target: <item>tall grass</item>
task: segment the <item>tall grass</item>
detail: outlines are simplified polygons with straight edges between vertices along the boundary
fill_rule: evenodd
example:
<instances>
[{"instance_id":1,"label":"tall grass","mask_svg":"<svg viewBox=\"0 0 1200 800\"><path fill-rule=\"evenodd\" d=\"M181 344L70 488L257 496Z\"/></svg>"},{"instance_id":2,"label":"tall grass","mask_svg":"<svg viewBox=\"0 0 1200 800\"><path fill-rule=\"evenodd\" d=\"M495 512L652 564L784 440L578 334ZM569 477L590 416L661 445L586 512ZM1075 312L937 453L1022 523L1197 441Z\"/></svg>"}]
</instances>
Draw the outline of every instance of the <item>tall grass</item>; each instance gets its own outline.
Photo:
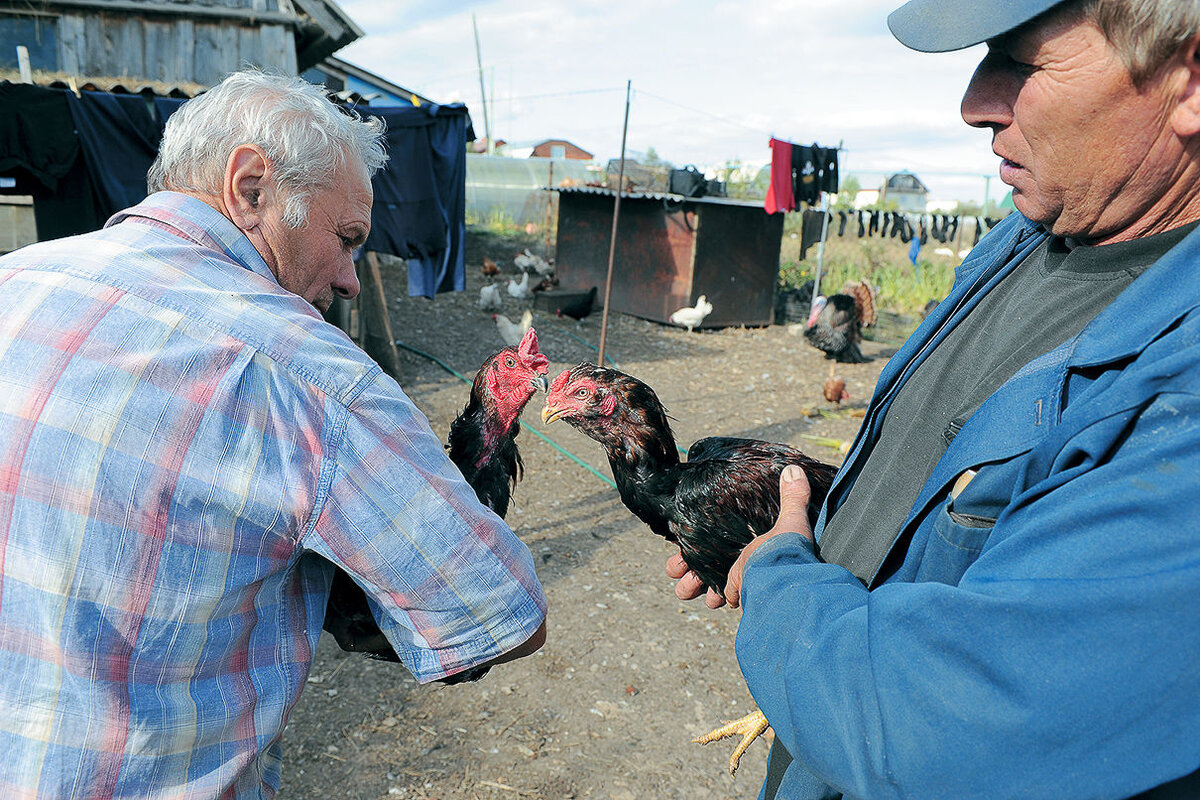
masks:
<instances>
[{"instance_id":1,"label":"tall grass","mask_svg":"<svg viewBox=\"0 0 1200 800\"><path fill-rule=\"evenodd\" d=\"M519 226L513 216L502 206L492 206L485 216L468 209L465 213L464 223L468 228L481 229L493 234L501 236L515 236L524 232L523 227Z\"/></svg>"},{"instance_id":2,"label":"tall grass","mask_svg":"<svg viewBox=\"0 0 1200 800\"><path fill-rule=\"evenodd\" d=\"M821 286L823 294L836 293L845 282L866 279L879 289L877 306L904 315L919 313L930 300L941 300L952 287L957 257L940 255L933 252L940 244L932 240L922 248L915 265L908 259L908 246L898 239L849 236L841 238L834 235L826 243L822 269ZM799 238L792 240L785 226L784 244L781 249L780 282L783 287L797 287L814 277L818 259L819 245L811 245L804 260L799 259Z\"/></svg>"}]
</instances>

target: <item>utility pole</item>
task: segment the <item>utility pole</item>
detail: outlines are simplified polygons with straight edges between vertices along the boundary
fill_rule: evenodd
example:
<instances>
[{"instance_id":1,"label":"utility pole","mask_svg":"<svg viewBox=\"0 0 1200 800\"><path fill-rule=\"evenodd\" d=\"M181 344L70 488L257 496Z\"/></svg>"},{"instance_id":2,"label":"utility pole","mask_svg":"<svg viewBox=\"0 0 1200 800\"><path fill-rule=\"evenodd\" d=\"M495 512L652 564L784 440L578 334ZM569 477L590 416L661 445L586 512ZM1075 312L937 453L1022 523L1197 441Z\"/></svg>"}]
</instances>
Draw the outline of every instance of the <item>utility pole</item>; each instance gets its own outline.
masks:
<instances>
[{"instance_id":1,"label":"utility pole","mask_svg":"<svg viewBox=\"0 0 1200 800\"><path fill-rule=\"evenodd\" d=\"M620 204L623 189L624 163L626 156L626 144L629 116L631 89L631 78L627 82L627 88L621 146L618 184L614 201L613 220L607 266L604 294L604 303L598 349L598 357L597 361L600 365L604 364L608 318L611 305L611 287L614 268L615 250L617 238Z\"/></svg>"},{"instance_id":2,"label":"utility pole","mask_svg":"<svg viewBox=\"0 0 1200 800\"><path fill-rule=\"evenodd\" d=\"M486 142L488 155L493 154L493 142L489 124L487 102L482 64L480 42L475 14L473 13L472 18L477 56L477 60L483 109Z\"/></svg>"}]
</instances>

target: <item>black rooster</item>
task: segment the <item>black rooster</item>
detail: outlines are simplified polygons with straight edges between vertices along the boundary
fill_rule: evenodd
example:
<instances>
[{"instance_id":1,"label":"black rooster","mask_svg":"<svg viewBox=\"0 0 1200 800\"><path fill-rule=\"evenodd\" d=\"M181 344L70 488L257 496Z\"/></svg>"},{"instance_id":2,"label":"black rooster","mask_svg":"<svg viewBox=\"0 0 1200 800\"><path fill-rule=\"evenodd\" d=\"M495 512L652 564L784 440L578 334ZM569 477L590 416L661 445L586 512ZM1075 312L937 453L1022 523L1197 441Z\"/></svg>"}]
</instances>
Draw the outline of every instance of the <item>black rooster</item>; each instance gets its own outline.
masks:
<instances>
[{"instance_id":1,"label":"black rooster","mask_svg":"<svg viewBox=\"0 0 1200 800\"><path fill-rule=\"evenodd\" d=\"M523 465L515 440L520 431L519 416L537 389L545 390L549 360L539 352L536 331L528 329L517 347L505 347L487 359L475 376L466 406L451 424L447 447L451 461L457 466L482 503L502 517L506 516L513 489L521 477ZM323 627L332 634L343 650L363 653L377 659L398 662L398 657L375 621L363 590L341 569L335 571ZM480 679L489 669L484 665L442 679L443 683L452 684Z\"/></svg>"},{"instance_id":2,"label":"black rooster","mask_svg":"<svg viewBox=\"0 0 1200 800\"><path fill-rule=\"evenodd\" d=\"M686 462L681 462L665 409L652 389L640 380L615 370L584 363L560 374L551 386L541 418L548 425L561 418L604 447L623 503L654 532L679 545L683 559L707 587L723 594L729 570L746 544L775 525L779 510L779 479L784 466L795 463L803 468L811 485L810 520L813 524L836 469L785 445L741 438L707 437L691 445ZM768 726L760 711L709 735L713 739L740 732L746 736L730 761L731 774L749 743Z\"/></svg>"},{"instance_id":3,"label":"black rooster","mask_svg":"<svg viewBox=\"0 0 1200 800\"><path fill-rule=\"evenodd\" d=\"M594 307L595 300L597 295L598 287L593 286L586 295L562 303L556 310L556 315L560 317L566 316L577 320L581 320L591 314Z\"/></svg>"}]
</instances>

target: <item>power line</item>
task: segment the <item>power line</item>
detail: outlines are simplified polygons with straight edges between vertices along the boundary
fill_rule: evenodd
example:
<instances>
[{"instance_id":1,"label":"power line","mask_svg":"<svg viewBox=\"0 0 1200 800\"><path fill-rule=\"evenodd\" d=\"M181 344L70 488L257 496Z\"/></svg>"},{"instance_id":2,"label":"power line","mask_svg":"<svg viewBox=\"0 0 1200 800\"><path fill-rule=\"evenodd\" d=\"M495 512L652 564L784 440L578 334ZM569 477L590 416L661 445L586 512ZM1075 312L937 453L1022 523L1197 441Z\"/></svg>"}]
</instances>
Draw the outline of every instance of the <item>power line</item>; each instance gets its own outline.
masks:
<instances>
[{"instance_id":1,"label":"power line","mask_svg":"<svg viewBox=\"0 0 1200 800\"><path fill-rule=\"evenodd\" d=\"M760 129L732 119L715 114L710 111L689 106L643 90L635 90L635 95L644 95L648 97L676 107L713 118L731 125L743 128L769 137L769 135Z\"/></svg>"}]
</instances>

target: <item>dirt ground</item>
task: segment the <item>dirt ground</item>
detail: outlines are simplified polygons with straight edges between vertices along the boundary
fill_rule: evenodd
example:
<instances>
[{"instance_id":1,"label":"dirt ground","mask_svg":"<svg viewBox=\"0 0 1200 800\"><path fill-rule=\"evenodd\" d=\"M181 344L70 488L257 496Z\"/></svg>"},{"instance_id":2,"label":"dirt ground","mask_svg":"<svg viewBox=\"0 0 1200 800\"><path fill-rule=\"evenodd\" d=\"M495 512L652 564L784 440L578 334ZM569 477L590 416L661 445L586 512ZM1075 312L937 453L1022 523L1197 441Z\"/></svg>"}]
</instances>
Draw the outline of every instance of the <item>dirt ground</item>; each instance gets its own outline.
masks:
<instances>
[{"instance_id":1,"label":"dirt ground","mask_svg":"<svg viewBox=\"0 0 1200 800\"><path fill-rule=\"evenodd\" d=\"M610 476L600 447L565 424L542 427L538 395L525 412L520 444L527 471L506 520L532 551L550 603L548 643L537 655L501 666L476 684L419 686L403 668L345 653L324 633L304 694L285 732L282 800L374 799L387 797L471 800L478 798L755 798L765 772L767 745L755 743L734 779L724 769L732 744L693 745L689 739L754 707L738 670L733 647L740 612L677 601L663 569L672 548L624 509L615 491L570 457L574 456ZM809 437L850 441L881 368L906 334L905 322L886 315L863 351L875 359L862 365L836 365L852 398L836 410L821 397L830 362L788 326L692 332L615 313L608 318L607 353L622 369L651 384L674 417L675 438L685 447L705 435L733 435L787 442L818 458L837 464L840 452ZM484 278L478 266L485 254L510 271L514 252L476 237L468 246L467 291L430 300L408 297L403 261L383 264L394 335L403 343L440 359L468 378L502 344L490 316L475 307ZM402 387L442 434L466 401L468 386L426 358L401 350ZM600 311L580 323L534 312L542 350L551 360L550 378L581 361L595 361ZM515 320L526 305L505 295L505 312Z\"/></svg>"}]
</instances>

